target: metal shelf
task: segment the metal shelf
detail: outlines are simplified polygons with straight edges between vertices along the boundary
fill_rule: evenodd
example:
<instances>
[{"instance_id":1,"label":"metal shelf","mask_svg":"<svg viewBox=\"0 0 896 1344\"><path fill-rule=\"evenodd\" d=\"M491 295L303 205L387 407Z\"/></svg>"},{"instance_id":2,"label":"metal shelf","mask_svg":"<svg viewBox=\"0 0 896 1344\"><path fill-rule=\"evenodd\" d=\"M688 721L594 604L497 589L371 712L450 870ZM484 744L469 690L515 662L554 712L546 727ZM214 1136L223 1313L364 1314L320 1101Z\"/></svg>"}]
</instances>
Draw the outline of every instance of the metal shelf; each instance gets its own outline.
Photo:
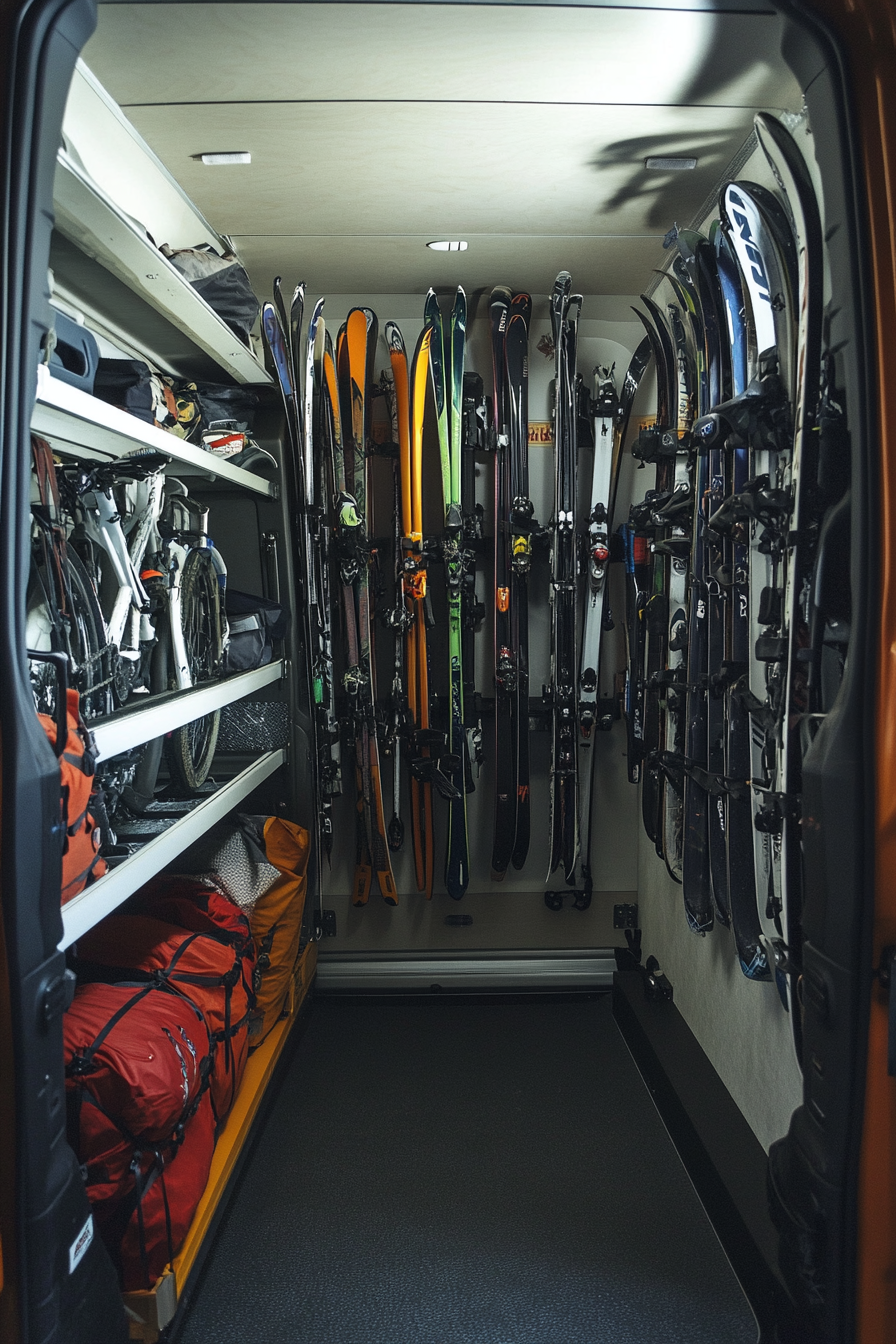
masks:
<instances>
[{"instance_id":1,"label":"metal shelf","mask_svg":"<svg viewBox=\"0 0 896 1344\"><path fill-rule=\"evenodd\" d=\"M163 318L173 331L172 366L189 371L190 347L205 365L209 360L237 383L269 383L273 381L252 353L135 224L62 149L58 153L54 190L54 212L57 231L120 285L111 285L109 308L115 313L117 289L122 285ZM94 303L103 306L103 276L72 276L75 288L86 288ZM187 339L186 346L174 334Z\"/></svg>"},{"instance_id":2,"label":"metal shelf","mask_svg":"<svg viewBox=\"0 0 896 1344\"><path fill-rule=\"evenodd\" d=\"M99 460L122 457L140 448L148 447L169 455L180 471L225 480L246 489L271 498L279 497L279 485L220 458L58 379L53 378L43 364L38 371L37 399L32 417L32 429L61 451L78 457Z\"/></svg>"},{"instance_id":3,"label":"metal shelf","mask_svg":"<svg viewBox=\"0 0 896 1344\"><path fill-rule=\"evenodd\" d=\"M98 752L97 761L109 759L236 701L246 698L262 688L282 679L285 674L285 662L278 660L263 667L185 691L156 696L142 705L126 707L90 724Z\"/></svg>"},{"instance_id":4,"label":"metal shelf","mask_svg":"<svg viewBox=\"0 0 896 1344\"><path fill-rule=\"evenodd\" d=\"M63 935L58 947L63 950L117 907L235 807L286 761L286 750L280 749L264 754L245 770L198 803L192 811L173 823L162 833L142 846L139 851L80 893L62 908Z\"/></svg>"}]
</instances>

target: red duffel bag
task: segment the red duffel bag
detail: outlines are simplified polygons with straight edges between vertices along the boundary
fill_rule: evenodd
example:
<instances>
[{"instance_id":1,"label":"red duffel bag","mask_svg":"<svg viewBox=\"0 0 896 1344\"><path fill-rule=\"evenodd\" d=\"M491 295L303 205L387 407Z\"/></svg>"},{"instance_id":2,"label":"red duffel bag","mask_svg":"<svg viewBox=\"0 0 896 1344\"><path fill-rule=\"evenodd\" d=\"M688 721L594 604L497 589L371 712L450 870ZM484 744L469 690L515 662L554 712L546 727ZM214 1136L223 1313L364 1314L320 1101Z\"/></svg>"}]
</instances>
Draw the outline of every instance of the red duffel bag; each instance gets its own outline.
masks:
<instances>
[{"instance_id":1,"label":"red duffel bag","mask_svg":"<svg viewBox=\"0 0 896 1344\"><path fill-rule=\"evenodd\" d=\"M215 1046L201 1009L181 996L149 985L91 984L79 986L63 1021L70 1139L83 1163L97 1147L91 1137L102 1115L127 1138L149 1143L170 1141L195 1107L207 1085Z\"/></svg>"},{"instance_id":2,"label":"red duffel bag","mask_svg":"<svg viewBox=\"0 0 896 1344\"><path fill-rule=\"evenodd\" d=\"M64 1022L69 1141L79 1157L98 1229L118 1268L124 1289L149 1288L181 1245L206 1184L214 1147L214 1115L207 1086L214 1045L201 1011L185 997L154 985L97 984L80 985Z\"/></svg>"},{"instance_id":3,"label":"red duffel bag","mask_svg":"<svg viewBox=\"0 0 896 1344\"><path fill-rule=\"evenodd\" d=\"M226 930L214 929L202 932L186 932L182 927L142 914L111 915L78 939L76 965L80 979L114 981L142 979L165 985L188 998L202 1011L216 1045L211 1074L211 1096L217 1122L222 1122L231 1105L243 1073L248 1050L248 1021L253 1002L251 955L243 955Z\"/></svg>"},{"instance_id":4,"label":"red duffel bag","mask_svg":"<svg viewBox=\"0 0 896 1344\"><path fill-rule=\"evenodd\" d=\"M99 1230L118 1268L122 1287L126 1292L151 1288L181 1247L207 1183L215 1144L215 1120L210 1095L207 1091L201 1099L197 1110L185 1125L181 1142L173 1147L135 1149L129 1166L128 1180L122 1198L113 1206L108 1206L105 1217L96 1217Z\"/></svg>"},{"instance_id":5,"label":"red duffel bag","mask_svg":"<svg viewBox=\"0 0 896 1344\"><path fill-rule=\"evenodd\" d=\"M196 876L163 873L158 875L128 899L126 913L142 914L196 932L221 932L228 935L228 941L239 950L241 956L254 962L255 952L248 916L211 881Z\"/></svg>"}]
</instances>

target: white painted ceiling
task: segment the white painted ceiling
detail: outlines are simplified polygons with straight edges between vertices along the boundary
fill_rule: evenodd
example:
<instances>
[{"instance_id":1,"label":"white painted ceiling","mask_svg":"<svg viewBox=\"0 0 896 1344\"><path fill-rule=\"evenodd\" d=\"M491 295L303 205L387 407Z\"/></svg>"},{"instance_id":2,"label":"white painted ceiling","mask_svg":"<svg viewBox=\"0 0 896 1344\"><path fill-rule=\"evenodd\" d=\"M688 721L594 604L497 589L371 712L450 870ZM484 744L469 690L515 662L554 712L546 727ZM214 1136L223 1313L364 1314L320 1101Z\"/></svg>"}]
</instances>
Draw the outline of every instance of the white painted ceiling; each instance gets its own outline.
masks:
<instances>
[{"instance_id":1,"label":"white painted ceiling","mask_svg":"<svg viewBox=\"0 0 896 1344\"><path fill-rule=\"evenodd\" d=\"M100 4L98 29L83 59L216 229L232 237L260 293L268 294L273 274L306 279L312 293L409 294L433 284L475 289L501 283L545 294L559 268L571 270L576 287L589 294L633 294L644 288L662 257L661 239L673 222L689 223L750 133L754 110L798 111L802 98L778 53L778 19L772 14L649 9L432 4ZM650 154L697 156L694 172L658 173L645 170L644 159ZM194 157L211 150L249 150L252 165L209 169ZM463 254L433 254L424 243L439 237L462 237L470 243Z\"/></svg>"}]
</instances>

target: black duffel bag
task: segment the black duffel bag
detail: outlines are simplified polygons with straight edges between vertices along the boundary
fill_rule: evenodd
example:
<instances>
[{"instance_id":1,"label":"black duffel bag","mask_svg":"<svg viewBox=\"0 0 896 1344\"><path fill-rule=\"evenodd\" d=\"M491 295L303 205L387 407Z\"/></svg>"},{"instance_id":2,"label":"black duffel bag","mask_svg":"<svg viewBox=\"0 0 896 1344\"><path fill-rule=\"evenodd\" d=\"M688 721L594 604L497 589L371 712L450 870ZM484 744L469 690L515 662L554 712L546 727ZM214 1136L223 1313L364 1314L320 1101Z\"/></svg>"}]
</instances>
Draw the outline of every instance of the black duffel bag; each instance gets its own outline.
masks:
<instances>
[{"instance_id":1,"label":"black duffel bag","mask_svg":"<svg viewBox=\"0 0 896 1344\"><path fill-rule=\"evenodd\" d=\"M229 641L225 657L225 673L251 670L269 664L273 658L273 642L286 638L290 614L278 603L255 595L243 593L228 586L225 590L225 610L229 627Z\"/></svg>"},{"instance_id":2,"label":"black duffel bag","mask_svg":"<svg viewBox=\"0 0 896 1344\"><path fill-rule=\"evenodd\" d=\"M249 345L249 333L260 312L260 303L252 289L247 272L233 253L226 253L222 256L208 245L176 250L165 244L159 249L205 301L245 344Z\"/></svg>"}]
</instances>

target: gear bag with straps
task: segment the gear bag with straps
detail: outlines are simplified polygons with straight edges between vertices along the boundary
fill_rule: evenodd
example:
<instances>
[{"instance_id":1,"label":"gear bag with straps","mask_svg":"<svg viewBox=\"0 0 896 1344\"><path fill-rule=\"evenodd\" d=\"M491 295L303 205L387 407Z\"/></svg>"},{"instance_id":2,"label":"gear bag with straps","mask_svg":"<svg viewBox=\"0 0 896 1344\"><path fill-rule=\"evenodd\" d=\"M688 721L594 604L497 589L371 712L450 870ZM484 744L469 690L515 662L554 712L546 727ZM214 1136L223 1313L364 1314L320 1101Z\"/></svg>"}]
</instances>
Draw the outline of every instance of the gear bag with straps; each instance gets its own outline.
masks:
<instances>
[{"instance_id":1,"label":"gear bag with straps","mask_svg":"<svg viewBox=\"0 0 896 1344\"><path fill-rule=\"evenodd\" d=\"M62 863L61 903L65 903L106 872L106 864L100 854L101 832L91 809L98 801L95 779L96 752L92 736L80 714L78 692L70 687L66 692L66 722L64 739L61 725L45 714L37 714L59 761L61 821L64 832Z\"/></svg>"}]
</instances>

